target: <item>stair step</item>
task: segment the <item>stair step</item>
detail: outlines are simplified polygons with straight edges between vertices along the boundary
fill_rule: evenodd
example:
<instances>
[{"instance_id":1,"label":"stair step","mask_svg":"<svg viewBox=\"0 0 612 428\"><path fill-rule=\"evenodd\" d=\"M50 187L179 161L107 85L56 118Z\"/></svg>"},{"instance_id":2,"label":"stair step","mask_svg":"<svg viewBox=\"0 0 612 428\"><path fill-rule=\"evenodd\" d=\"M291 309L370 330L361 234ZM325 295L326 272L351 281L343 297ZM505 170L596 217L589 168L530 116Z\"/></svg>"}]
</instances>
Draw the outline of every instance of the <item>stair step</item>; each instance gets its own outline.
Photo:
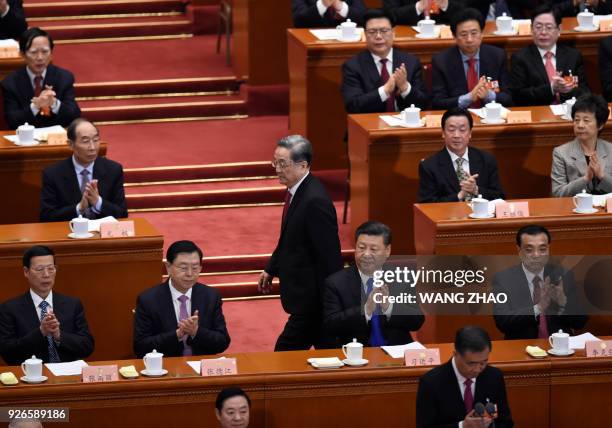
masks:
<instances>
[{"instance_id":1,"label":"stair step","mask_svg":"<svg viewBox=\"0 0 612 428\"><path fill-rule=\"evenodd\" d=\"M139 168L132 168L124 169L124 177L126 183L134 183L185 180L210 179L218 179L238 177L268 176L272 170L269 160L259 162L247 162L200 165L151 167Z\"/></svg>"},{"instance_id":2,"label":"stair step","mask_svg":"<svg viewBox=\"0 0 612 428\"><path fill-rule=\"evenodd\" d=\"M190 93L224 91L235 93L239 90L239 84L236 80L235 76L222 76L218 77L198 77L169 79L147 80L115 81L82 83L76 83L75 86L77 97L94 97L136 95L164 94L173 93Z\"/></svg>"},{"instance_id":3,"label":"stair step","mask_svg":"<svg viewBox=\"0 0 612 428\"><path fill-rule=\"evenodd\" d=\"M50 2L42 0L28 0L24 5L25 13L29 20L38 17L66 16L112 14L120 13L157 12L171 12L173 11L184 12L184 6L182 0L110 0L64 1Z\"/></svg>"},{"instance_id":4,"label":"stair step","mask_svg":"<svg viewBox=\"0 0 612 428\"><path fill-rule=\"evenodd\" d=\"M146 185L140 184L132 187L128 182L125 188L126 195L141 194L167 193L203 191L218 191L240 189L247 189L266 188L279 185L278 178L274 177L266 178L255 177L249 178L238 177L233 179L226 179L210 181L204 181L200 180L186 181L162 182L158 184Z\"/></svg>"}]
</instances>

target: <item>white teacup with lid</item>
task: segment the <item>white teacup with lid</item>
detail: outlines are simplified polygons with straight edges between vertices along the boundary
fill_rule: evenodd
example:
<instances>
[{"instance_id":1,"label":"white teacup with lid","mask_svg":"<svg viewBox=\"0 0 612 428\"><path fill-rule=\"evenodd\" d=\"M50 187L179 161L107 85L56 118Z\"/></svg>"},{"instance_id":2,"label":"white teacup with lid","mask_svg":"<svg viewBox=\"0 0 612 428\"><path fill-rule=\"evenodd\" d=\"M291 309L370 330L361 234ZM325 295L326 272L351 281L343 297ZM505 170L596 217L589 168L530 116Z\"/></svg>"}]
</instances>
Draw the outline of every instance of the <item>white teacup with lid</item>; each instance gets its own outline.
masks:
<instances>
[{"instance_id":1,"label":"white teacup with lid","mask_svg":"<svg viewBox=\"0 0 612 428\"><path fill-rule=\"evenodd\" d=\"M89 232L88 229L89 220L79 215L79 217L74 218L70 221L69 226L75 237L80 238L87 237Z\"/></svg>"},{"instance_id":2,"label":"white teacup with lid","mask_svg":"<svg viewBox=\"0 0 612 428\"><path fill-rule=\"evenodd\" d=\"M420 34L425 37L434 37L435 35L435 22L433 19L425 18L427 19L420 20L417 24L418 27L420 31Z\"/></svg>"},{"instance_id":3,"label":"white teacup with lid","mask_svg":"<svg viewBox=\"0 0 612 428\"><path fill-rule=\"evenodd\" d=\"M17 128L16 133L18 141L18 145L35 145L34 137L34 133L35 127L31 125L30 126L27 122Z\"/></svg>"},{"instance_id":4,"label":"white teacup with lid","mask_svg":"<svg viewBox=\"0 0 612 428\"><path fill-rule=\"evenodd\" d=\"M336 28L339 32L339 39L347 41L355 40L357 36L357 24L348 19L346 21L338 25Z\"/></svg>"},{"instance_id":5,"label":"white teacup with lid","mask_svg":"<svg viewBox=\"0 0 612 428\"><path fill-rule=\"evenodd\" d=\"M494 101L490 102L485 105L485 110L486 120L489 121L499 121L501 118L501 111L502 105Z\"/></svg>"},{"instance_id":6,"label":"white teacup with lid","mask_svg":"<svg viewBox=\"0 0 612 428\"><path fill-rule=\"evenodd\" d=\"M512 17L506 16L508 15L504 12L502 15L496 18L496 23L497 31L500 33L509 33L513 32L513 21Z\"/></svg>"},{"instance_id":7,"label":"white teacup with lid","mask_svg":"<svg viewBox=\"0 0 612 428\"><path fill-rule=\"evenodd\" d=\"M359 343L355 337L353 341L346 344L342 346L342 351L346 358L350 363L360 363L363 359L363 344Z\"/></svg>"},{"instance_id":8,"label":"white teacup with lid","mask_svg":"<svg viewBox=\"0 0 612 428\"><path fill-rule=\"evenodd\" d=\"M553 351L559 354L567 354L570 352L569 345L569 334L562 331L564 330L560 330L556 333L553 333L549 338L549 342L552 347Z\"/></svg>"},{"instance_id":9,"label":"white teacup with lid","mask_svg":"<svg viewBox=\"0 0 612 428\"><path fill-rule=\"evenodd\" d=\"M163 354L158 352L154 349L153 351L148 353L143 357L143 361L146 369L148 373L153 374L159 374L163 372Z\"/></svg>"},{"instance_id":10,"label":"white teacup with lid","mask_svg":"<svg viewBox=\"0 0 612 428\"><path fill-rule=\"evenodd\" d=\"M584 10L584 11L577 14L577 18L579 26L579 28L584 29L591 29L595 27L594 22L594 14L587 9Z\"/></svg>"},{"instance_id":11,"label":"white teacup with lid","mask_svg":"<svg viewBox=\"0 0 612 428\"><path fill-rule=\"evenodd\" d=\"M585 191L587 189L583 189L581 193L576 194L573 198L574 204L576 208L576 211L581 212L588 212L592 211L593 207L593 196Z\"/></svg>"},{"instance_id":12,"label":"white teacup with lid","mask_svg":"<svg viewBox=\"0 0 612 428\"><path fill-rule=\"evenodd\" d=\"M401 114L401 119L406 123L410 125L420 125L420 113L421 109L413 104L411 106L403 110Z\"/></svg>"},{"instance_id":13,"label":"white teacup with lid","mask_svg":"<svg viewBox=\"0 0 612 428\"><path fill-rule=\"evenodd\" d=\"M36 380L42 378L42 360L37 358L34 354L30 359L25 360L21 365L21 368L24 374L27 379Z\"/></svg>"},{"instance_id":14,"label":"white teacup with lid","mask_svg":"<svg viewBox=\"0 0 612 428\"><path fill-rule=\"evenodd\" d=\"M574 97L570 98L572 99L567 99L564 103L563 105L565 110L565 116L567 119L571 119L572 109L576 101L576 98Z\"/></svg>"},{"instance_id":15,"label":"white teacup with lid","mask_svg":"<svg viewBox=\"0 0 612 428\"><path fill-rule=\"evenodd\" d=\"M485 199L479 194L477 197L472 199L470 203L470 206L473 212L473 217L481 218L485 218L489 216L488 208L489 204L489 200Z\"/></svg>"}]
</instances>

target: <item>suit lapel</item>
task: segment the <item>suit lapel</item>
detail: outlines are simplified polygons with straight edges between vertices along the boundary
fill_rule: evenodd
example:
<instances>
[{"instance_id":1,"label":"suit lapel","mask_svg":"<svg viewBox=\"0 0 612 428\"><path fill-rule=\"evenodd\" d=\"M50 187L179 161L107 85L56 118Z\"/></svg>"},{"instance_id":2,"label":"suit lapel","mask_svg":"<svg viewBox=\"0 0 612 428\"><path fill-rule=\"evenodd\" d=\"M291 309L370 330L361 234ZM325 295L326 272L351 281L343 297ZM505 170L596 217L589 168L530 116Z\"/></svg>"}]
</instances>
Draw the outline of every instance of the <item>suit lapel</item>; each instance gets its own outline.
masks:
<instances>
[{"instance_id":1,"label":"suit lapel","mask_svg":"<svg viewBox=\"0 0 612 428\"><path fill-rule=\"evenodd\" d=\"M62 174L63 174L63 179L65 183L65 190L71 197L71 199L80 199L81 195L81 191L79 185L79 181L77 177L73 162L72 161L72 156L64 161L65 162Z\"/></svg>"},{"instance_id":2,"label":"suit lapel","mask_svg":"<svg viewBox=\"0 0 612 428\"><path fill-rule=\"evenodd\" d=\"M365 292L362 283L357 267L354 265L349 268L350 269L349 282L348 286L351 302L356 306L360 305L362 301L365 297ZM353 285L357 284L358 286Z\"/></svg>"},{"instance_id":3,"label":"suit lapel","mask_svg":"<svg viewBox=\"0 0 612 428\"><path fill-rule=\"evenodd\" d=\"M441 171L443 176L448 183L454 191L459 192L460 188L455 168L451 160L451 158L446 148L444 148L439 152L438 157L439 171Z\"/></svg>"},{"instance_id":4,"label":"suit lapel","mask_svg":"<svg viewBox=\"0 0 612 428\"><path fill-rule=\"evenodd\" d=\"M282 235L284 231L287 224L299 205L302 198L306 191L307 187L312 179L312 174L310 171L307 176L298 187L297 191L293 196L288 209L285 220L282 226L281 235Z\"/></svg>"},{"instance_id":5,"label":"suit lapel","mask_svg":"<svg viewBox=\"0 0 612 428\"><path fill-rule=\"evenodd\" d=\"M479 153L474 150L475 149L468 149L469 167L470 171L470 175L479 174L479 176L476 180L478 185L483 180L479 178L483 177L481 173L483 170L484 166L482 158Z\"/></svg>"},{"instance_id":6,"label":"suit lapel","mask_svg":"<svg viewBox=\"0 0 612 428\"><path fill-rule=\"evenodd\" d=\"M464 71L464 67L459 49L455 46L451 52L450 58L449 69L456 71L455 79L455 86L461 88L461 92L463 92L463 88L468 88L466 73ZM482 69L480 74L482 75Z\"/></svg>"},{"instance_id":7,"label":"suit lapel","mask_svg":"<svg viewBox=\"0 0 612 428\"><path fill-rule=\"evenodd\" d=\"M459 382L453 368L451 360L444 364L445 376L447 385L441 387L447 388L447 390L453 395L452 399L450 403L455 408L453 413L460 414L465 414L465 406L459 385Z\"/></svg>"},{"instance_id":8,"label":"suit lapel","mask_svg":"<svg viewBox=\"0 0 612 428\"><path fill-rule=\"evenodd\" d=\"M93 174L92 173L93 179L98 179L98 189L100 194L102 195L106 194L103 189L105 185L106 181L104 178L106 174L106 168L104 162L99 156L94 163Z\"/></svg>"},{"instance_id":9,"label":"suit lapel","mask_svg":"<svg viewBox=\"0 0 612 428\"><path fill-rule=\"evenodd\" d=\"M364 52L363 61L363 66L367 77L369 81L368 83L368 87L373 89L381 86L381 78L376 64L372 56L369 51Z\"/></svg>"},{"instance_id":10,"label":"suit lapel","mask_svg":"<svg viewBox=\"0 0 612 428\"><path fill-rule=\"evenodd\" d=\"M53 65L49 65L47 68L42 88L44 91L45 85L54 86L55 86L56 82L57 71L55 67Z\"/></svg>"},{"instance_id":11,"label":"suit lapel","mask_svg":"<svg viewBox=\"0 0 612 428\"><path fill-rule=\"evenodd\" d=\"M529 53L531 57L531 62L535 69L541 76L544 81L549 81L548 75L544 66L544 63L537 47L533 43L529 48ZM557 62L557 68L559 68L558 65L559 65ZM557 47L557 54L559 51Z\"/></svg>"},{"instance_id":12,"label":"suit lapel","mask_svg":"<svg viewBox=\"0 0 612 428\"><path fill-rule=\"evenodd\" d=\"M192 287L191 304L191 315L195 314L195 310L198 310L200 319L204 316L205 304L204 298L204 294L202 288L198 282Z\"/></svg>"},{"instance_id":13,"label":"suit lapel","mask_svg":"<svg viewBox=\"0 0 612 428\"><path fill-rule=\"evenodd\" d=\"M521 264L515 267L516 278L517 280L516 292L517 294L515 297L514 304L516 307L520 307L527 306L532 307L534 303L531 293L529 283ZM533 312L533 307L530 311Z\"/></svg>"},{"instance_id":14,"label":"suit lapel","mask_svg":"<svg viewBox=\"0 0 612 428\"><path fill-rule=\"evenodd\" d=\"M580 143L575 138L570 145L569 155L572 159L575 166L581 176L583 176L586 174L587 166L585 155L580 146Z\"/></svg>"},{"instance_id":15,"label":"suit lapel","mask_svg":"<svg viewBox=\"0 0 612 428\"><path fill-rule=\"evenodd\" d=\"M22 302L23 314L27 315L26 321L30 329L34 329L40 325L40 320L37 312L29 290L25 294Z\"/></svg>"},{"instance_id":16,"label":"suit lapel","mask_svg":"<svg viewBox=\"0 0 612 428\"><path fill-rule=\"evenodd\" d=\"M25 67L23 67L20 72L18 81L19 91L23 95L22 99L27 100L28 105L34 96L34 89L28 75Z\"/></svg>"},{"instance_id":17,"label":"suit lapel","mask_svg":"<svg viewBox=\"0 0 612 428\"><path fill-rule=\"evenodd\" d=\"M557 44L556 55L555 54L556 65L556 69L562 73L562 75L568 74L569 71L567 61L568 59L566 53L567 53L563 45ZM573 75L575 72L575 70L572 70Z\"/></svg>"},{"instance_id":18,"label":"suit lapel","mask_svg":"<svg viewBox=\"0 0 612 428\"><path fill-rule=\"evenodd\" d=\"M161 305L166 307L160 311L161 321L164 331L176 329L178 321L176 315L174 304L171 293L169 287L169 280L163 284L162 289L162 298Z\"/></svg>"}]
</instances>

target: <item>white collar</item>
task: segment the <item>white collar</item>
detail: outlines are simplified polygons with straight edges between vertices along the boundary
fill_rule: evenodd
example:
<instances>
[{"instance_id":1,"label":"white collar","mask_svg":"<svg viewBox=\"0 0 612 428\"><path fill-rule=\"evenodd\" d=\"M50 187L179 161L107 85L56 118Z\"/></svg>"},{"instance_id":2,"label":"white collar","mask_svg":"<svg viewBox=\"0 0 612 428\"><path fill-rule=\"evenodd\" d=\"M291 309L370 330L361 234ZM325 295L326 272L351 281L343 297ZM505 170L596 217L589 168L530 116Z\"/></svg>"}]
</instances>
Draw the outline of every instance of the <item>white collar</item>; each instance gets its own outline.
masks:
<instances>
[{"instance_id":1,"label":"white collar","mask_svg":"<svg viewBox=\"0 0 612 428\"><path fill-rule=\"evenodd\" d=\"M531 272L525 268L524 264L521 263L521 266L529 284L532 284L534 277L538 276L543 283L544 273L544 269L543 269L536 274L535 274Z\"/></svg>"},{"instance_id":2,"label":"white collar","mask_svg":"<svg viewBox=\"0 0 612 428\"><path fill-rule=\"evenodd\" d=\"M26 66L26 71L29 77L31 82L33 83L34 79L37 76L29 69L30 68ZM43 82L46 76L47 68L45 68L41 74L42 80ZM42 85L42 82L41 83Z\"/></svg>"},{"instance_id":3,"label":"white collar","mask_svg":"<svg viewBox=\"0 0 612 428\"><path fill-rule=\"evenodd\" d=\"M446 147L446 149L449 154L450 155L452 164L454 165L456 164L456 160L460 157L448 149L448 147ZM465 162L469 164L469 159L468 155L469 147L466 147L466 149L462 157L461 155L461 158L465 160Z\"/></svg>"},{"instance_id":4,"label":"white collar","mask_svg":"<svg viewBox=\"0 0 612 428\"><path fill-rule=\"evenodd\" d=\"M554 58L555 56L556 58L556 44L551 47L551 48L547 50L537 47L538 50L542 59L545 59L544 56L548 51L552 52Z\"/></svg>"},{"instance_id":5,"label":"white collar","mask_svg":"<svg viewBox=\"0 0 612 428\"><path fill-rule=\"evenodd\" d=\"M79 175L85 169L89 171L90 177L93 177L93 169L95 161L95 160L85 167L78 163L73 154L72 159L73 165L75 169L77 175Z\"/></svg>"},{"instance_id":6,"label":"white collar","mask_svg":"<svg viewBox=\"0 0 612 428\"><path fill-rule=\"evenodd\" d=\"M309 175L309 169L304 176L294 185L292 187L288 188L289 193L293 196L292 197L294 196L297 190L306 177Z\"/></svg>"},{"instance_id":7,"label":"white collar","mask_svg":"<svg viewBox=\"0 0 612 428\"><path fill-rule=\"evenodd\" d=\"M371 54L371 55L376 65L377 64L384 58L372 53ZM386 59L388 59L392 66L393 60L393 48L391 48L388 53Z\"/></svg>"},{"instance_id":8,"label":"white collar","mask_svg":"<svg viewBox=\"0 0 612 428\"><path fill-rule=\"evenodd\" d=\"M34 304L36 308L39 308L40 303L44 300L48 303L51 308L53 308L53 291L51 290L46 298L44 299L41 297L30 288L30 294Z\"/></svg>"},{"instance_id":9,"label":"white collar","mask_svg":"<svg viewBox=\"0 0 612 428\"><path fill-rule=\"evenodd\" d=\"M462 375L459 371L456 365L455 358L455 356L453 356L451 362L456 377L461 385L465 385L465 381L468 379ZM474 386L476 382L476 378L472 378L471 380Z\"/></svg>"},{"instance_id":10,"label":"white collar","mask_svg":"<svg viewBox=\"0 0 612 428\"><path fill-rule=\"evenodd\" d=\"M172 298L173 301L178 300L179 296L185 295L187 296L190 301L191 299L192 289L193 287L189 288L184 294L177 290L172 284L172 282L170 278L169 277L168 283Z\"/></svg>"}]
</instances>

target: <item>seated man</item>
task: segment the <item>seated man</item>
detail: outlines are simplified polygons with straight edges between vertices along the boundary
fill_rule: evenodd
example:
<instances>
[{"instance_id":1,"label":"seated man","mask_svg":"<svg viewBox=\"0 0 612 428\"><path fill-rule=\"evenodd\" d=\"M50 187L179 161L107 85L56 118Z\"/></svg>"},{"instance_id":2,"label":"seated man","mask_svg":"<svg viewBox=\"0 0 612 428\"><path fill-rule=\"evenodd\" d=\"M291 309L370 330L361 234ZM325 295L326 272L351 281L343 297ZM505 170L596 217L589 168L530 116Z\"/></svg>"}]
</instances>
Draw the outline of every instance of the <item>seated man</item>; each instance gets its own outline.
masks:
<instances>
[{"instance_id":1,"label":"seated man","mask_svg":"<svg viewBox=\"0 0 612 428\"><path fill-rule=\"evenodd\" d=\"M496 325L507 339L526 339L545 338L561 329L570 335L575 330L583 328L589 317L581 312L577 300L573 274L565 270L560 266L548 262L551 238L549 231L542 226L530 225L522 228L517 232L516 241L521 264L517 265L495 275L493 279L494 293L506 293L507 303L494 305L494 317Z\"/></svg>"},{"instance_id":2,"label":"seated man","mask_svg":"<svg viewBox=\"0 0 612 428\"><path fill-rule=\"evenodd\" d=\"M503 49L482 43L484 24L484 18L476 9L466 8L456 14L451 24L451 30L454 36L456 45L433 56L432 61L432 108L437 109L446 109L458 106L464 108L472 107L478 108L490 102L495 101L506 106L512 105L512 100L508 90L509 78L506 66L506 54ZM457 71L464 70L463 74Z\"/></svg>"},{"instance_id":3,"label":"seated man","mask_svg":"<svg viewBox=\"0 0 612 428\"><path fill-rule=\"evenodd\" d=\"M363 0L292 0L292 15L295 28L335 27L342 22L348 19L361 25L362 21L362 16L366 10Z\"/></svg>"},{"instance_id":4,"label":"seated man","mask_svg":"<svg viewBox=\"0 0 612 428\"><path fill-rule=\"evenodd\" d=\"M598 58L599 62L599 69L602 87L602 94L608 102L612 102L612 36L609 36L601 40L599 48Z\"/></svg>"},{"instance_id":5,"label":"seated man","mask_svg":"<svg viewBox=\"0 0 612 428\"><path fill-rule=\"evenodd\" d=\"M337 348L355 338L366 346L374 346L406 344L413 341L410 331L416 331L423 325L424 317L418 305L393 304L386 300L377 305L375 295L380 294L378 300L390 295L396 296L404 292L410 292L409 288L394 284L385 284L381 287L374 289L374 272L382 270L391 252L391 229L380 222L370 221L359 226L355 233L356 240L355 249L355 265L344 269L328 277L325 283L323 302L324 318L324 327L335 339Z\"/></svg>"},{"instance_id":6,"label":"seated man","mask_svg":"<svg viewBox=\"0 0 612 428\"><path fill-rule=\"evenodd\" d=\"M33 246L23 254L23 270L30 288L25 294L4 302L0 308L0 355L8 365L17 365L34 355L46 362L68 362L88 357L94 351L94 340L89 331L82 304L79 299L52 291L55 283L56 268L54 252L50 248L43 246Z\"/></svg>"},{"instance_id":7,"label":"seated man","mask_svg":"<svg viewBox=\"0 0 612 428\"><path fill-rule=\"evenodd\" d=\"M505 197L500 184L496 160L491 154L472 147L468 149L473 124L473 120L469 112L458 107L454 107L444 113L441 122L445 146L441 151L422 161L419 166L419 187L418 202L452 202L468 200L480 195L489 200Z\"/></svg>"},{"instance_id":8,"label":"seated man","mask_svg":"<svg viewBox=\"0 0 612 428\"><path fill-rule=\"evenodd\" d=\"M377 9L370 9L364 16L364 25L367 51L362 52L346 61L343 65L343 79L341 89L347 113L363 113L400 111L412 104L424 108L428 103L428 98L422 78L422 68L419 59L414 55L393 49L394 33L394 20L387 12Z\"/></svg>"},{"instance_id":9,"label":"seated man","mask_svg":"<svg viewBox=\"0 0 612 428\"><path fill-rule=\"evenodd\" d=\"M138 296L134 322L134 350L139 359L154 349L168 357L173 356L203 355L221 353L229 346L230 340L222 310L221 296L217 290L203 284L197 283L202 265L202 250L190 241L176 241L168 248L166 256L166 266L169 277L167 281L145 291Z\"/></svg>"},{"instance_id":10,"label":"seated man","mask_svg":"<svg viewBox=\"0 0 612 428\"><path fill-rule=\"evenodd\" d=\"M0 40L11 39L19 40L22 34L27 28L27 24L22 12L18 8L12 7L7 0L0 0Z\"/></svg>"},{"instance_id":11,"label":"seated man","mask_svg":"<svg viewBox=\"0 0 612 428\"><path fill-rule=\"evenodd\" d=\"M251 403L249 396L240 387L229 387L220 391L216 398L215 409L215 413L221 428L247 428L249 424L249 418Z\"/></svg>"},{"instance_id":12,"label":"seated man","mask_svg":"<svg viewBox=\"0 0 612 428\"><path fill-rule=\"evenodd\" d=\"M123 170L121 165L104 157L98 157L100 142L99 132L94 124L83 118L79 118L72 122L67 130L68 143L73 151L73 156L65 160L48 167L43 171L41 197L40 222L59 221L67 221L79 215L92 219L113 216L117 218L128 217L123 184Z\"/></svg>"},{"instance_id":13,"label":"seated man","mask_svg":"<svg viewBox=\"0 0 612 428\"><path fill-rule=\"evenodd\" d=\"M515 105L546 105L563 102L567 99L578 96L589 92L582 56L579 51L571 47L556 44L561 32L561 22L562 18L560 12L544 3L534 11L532 22L533 44L521 49L513 54L511 62L510 89ZM577 83L568 78L570 74L578 79Z\"/></svg>"},{"instance_id":14,"label":"seated man","mask_svg":"<svg viewBox=\"0 0 612 428\"><path fill-rule=\"evenodd\" d=\"M479 327L467 326L457 330L452 360L434 368L420 378L416 402L416 428L437 427L455 427L472 428L489 427L494 423L496 428L510 428L514 425L508 404L504 379L502 371L488 365L489 355L493 348L488 333ZM492 418L488 413L481 418L475 414L474 407L478 402L486 405L487 401L497 406L497 418Z\"/></svg>"},{"instance_id":15,"label":"seated man","mask_svg":"<svg viewBox=\"0 0 612 428\"><path fill-rule=\"evenodd\" d=\"M383 6L393 14L398 24L403 25L416 25L417 22L428 17L435 20L439 24L449 24L455 14L464 7L461 0L383 0Z\"/></svg>"},{"instance_id":16,"label":"seated man","mask_svg":"<svg viewBox=\"0 0 612 428\"><path fill-rule=\"evenodd\" d=\"M4 93L4 112L6 121L11 129L15 129L26 122L37 127L45 127L55 125L67 126L76 118L80 117L80 110L75 99L73 74L68 71L51 64L53 47L53 39L44 31L36 27L29 29L22 34L20 41L20 51L25 61L26 65L10 74L1 82Z\"/></svg>"}]
</instances>

